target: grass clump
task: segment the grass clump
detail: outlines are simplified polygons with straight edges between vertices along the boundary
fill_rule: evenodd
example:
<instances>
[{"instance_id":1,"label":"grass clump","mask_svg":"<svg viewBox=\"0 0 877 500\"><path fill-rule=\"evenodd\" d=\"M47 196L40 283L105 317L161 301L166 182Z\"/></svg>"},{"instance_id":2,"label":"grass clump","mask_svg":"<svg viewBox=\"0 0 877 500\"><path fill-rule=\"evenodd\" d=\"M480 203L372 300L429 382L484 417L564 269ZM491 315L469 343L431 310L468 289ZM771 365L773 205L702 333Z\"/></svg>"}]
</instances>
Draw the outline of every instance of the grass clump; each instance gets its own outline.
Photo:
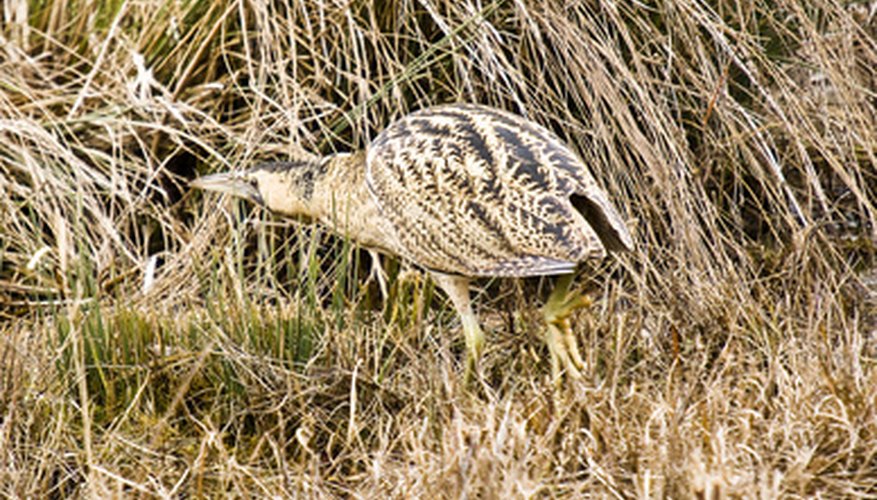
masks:
<instances>
[{"instance_id":1,"label":"grass clump","mask_svg":"<svg viewBox=\"0 0 877 500\"><path fill-rule=\"evenodd\" d=\"M0 29L0 454L0 489L11 497L78 496L556 496L872 496L877 494L877 268L874 257L877 240L877 20L873 3L812 1L688 4L435 1L414 2L25 3L4 10ZM575 324L589 362L585 382L557 395L549 388L546 350L539 339L538 310L549 283L540 280L483 282L477 303L488 334L485 387L476 393L461 388L459 327L444 299L416 269L394 259L381 259L390 281L386 300L370 275L374 256L319 229L279 220L240 202L191 194L185 183L198 174L241 167L260 160L294 158L362 148L391 120L423 106L460 101L490 104L527 116L554 130L582 156L630 222L637 239L635 253L582 268L578 285L598 300Z\"/></svg>"}]
</instances>

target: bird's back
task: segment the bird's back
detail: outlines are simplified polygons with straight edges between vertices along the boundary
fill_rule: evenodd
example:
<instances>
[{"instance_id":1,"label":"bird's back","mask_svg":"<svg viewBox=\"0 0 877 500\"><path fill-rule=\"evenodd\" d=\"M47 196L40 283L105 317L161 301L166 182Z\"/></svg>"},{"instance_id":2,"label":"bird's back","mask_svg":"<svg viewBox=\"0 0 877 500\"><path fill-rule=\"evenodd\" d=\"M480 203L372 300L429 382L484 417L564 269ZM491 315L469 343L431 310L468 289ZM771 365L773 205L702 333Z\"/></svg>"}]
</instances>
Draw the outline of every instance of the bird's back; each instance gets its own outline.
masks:
<instances>
[{"instance_id":1,"label":"bird's back","mask_svg":"<svg viewBox=\"0 0 877 500\"><path fill-rule=\"evenodd\" d=\"M368 146L365 178L372 197L394 232L394 245L399 245L399 253L434 271L471 276L526 276L570 272L582 260L601 257L609 250L629 249L633 242L623 220L582 162L552 133L537 124L510 113L478 105L454 104L421 110L392 123Z\"/></svg>"}]
</instances>

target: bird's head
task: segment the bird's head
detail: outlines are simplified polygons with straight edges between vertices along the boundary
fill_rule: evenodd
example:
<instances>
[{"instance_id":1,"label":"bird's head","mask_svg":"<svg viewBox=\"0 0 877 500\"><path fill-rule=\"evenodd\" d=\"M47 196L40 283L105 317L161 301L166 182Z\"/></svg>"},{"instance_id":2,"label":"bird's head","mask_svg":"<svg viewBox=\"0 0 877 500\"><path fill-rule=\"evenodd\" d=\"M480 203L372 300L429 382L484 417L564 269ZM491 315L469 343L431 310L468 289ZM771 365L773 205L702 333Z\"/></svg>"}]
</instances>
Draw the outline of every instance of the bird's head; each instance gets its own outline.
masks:
<instances>
[{"instance_id":1,"label":"bird's head","mask_svg":"<svg viewBox=\"0 0 877 500\"><path fill-rule=\"evenodd\" d=\"M191 187L206 190L230 194L260 205L273 212L292 217L301 217L312 218L318 215L313 200L315 183L326 173L322 161L298 161L296 162L276 162L260 164L249 170L221 173L200 177L190 182Z\"/></svg>"}]
</instances>

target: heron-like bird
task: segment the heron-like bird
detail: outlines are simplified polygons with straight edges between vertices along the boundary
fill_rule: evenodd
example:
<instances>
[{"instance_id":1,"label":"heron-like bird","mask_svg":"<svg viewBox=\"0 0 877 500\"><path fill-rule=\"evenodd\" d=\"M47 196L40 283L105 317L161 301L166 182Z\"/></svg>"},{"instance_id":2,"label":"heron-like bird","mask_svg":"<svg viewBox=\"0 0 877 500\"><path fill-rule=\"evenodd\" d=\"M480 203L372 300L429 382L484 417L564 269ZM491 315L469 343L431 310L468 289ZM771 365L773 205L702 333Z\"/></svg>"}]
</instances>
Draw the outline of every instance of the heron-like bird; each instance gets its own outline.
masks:
<instances>
[{"instance_id":1,"label":"heron-like bird","mask_svg":"<svg viewBox=\"0 0 877 500\"><path fill-rule=\"evenodd\" d=\"M329 155L318 160L265 163L244 171L215 174L193 180L192 187L232 194L250 200L279 215L308 219L322 224L370 249L401 257L427 270L452 301L461 319L467 350L466 380L474 373L484 346L484 334L471 307L469 286L472 278L561 275L543 310L547 325L546 341L550 352L553 381L558 382L563 369L569 377L580 377L584 364L568 318L575 309L588 303L583 297L568 294L575 267L584 260L604 258L608 252L630 250L634 243L623 219L580 159L555 135L538 124L508 112L480 105L453 104L418 110L390 124L364 151Z\"/></svg>"}]
</instances>

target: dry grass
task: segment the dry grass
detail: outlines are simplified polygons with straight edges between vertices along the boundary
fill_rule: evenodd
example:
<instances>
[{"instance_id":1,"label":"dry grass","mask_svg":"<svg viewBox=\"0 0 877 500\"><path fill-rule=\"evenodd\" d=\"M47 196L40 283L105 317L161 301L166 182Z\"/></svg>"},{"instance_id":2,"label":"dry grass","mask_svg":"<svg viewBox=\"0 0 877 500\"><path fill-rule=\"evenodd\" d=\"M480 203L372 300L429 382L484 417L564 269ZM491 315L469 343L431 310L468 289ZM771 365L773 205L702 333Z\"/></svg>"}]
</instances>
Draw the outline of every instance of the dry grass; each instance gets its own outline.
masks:
<instances>
[{"instance_id":1,"label":"dry grass","mask_svg":"<svg viewBox=\"0 0 877 500\"><path fill-rule=\"evenodd\" d=\"M877 495L877 29L877 3L813 1L670 3L434 0L411 2L25 2L11 0L0 6L0 491L5 496L168 496L617 497L852 497ZM393 260L383 262L393 279L389 299L383 302L368 277L369 255L319 230L281 221L239 203L191 194L184 183L194 175L264 160L361 148L391 119L427 105L455 101L487 102L528 116L559 132L586 159L636 229L637 252L582 272L582 287L599 299L576 323L590 362L586 381L553 395L537 320L546 282L486 282L479 303L489 330L485 387L469 392L460 385L461 340L451 308L423 277Z\"/></svg>"}]
</instances>

